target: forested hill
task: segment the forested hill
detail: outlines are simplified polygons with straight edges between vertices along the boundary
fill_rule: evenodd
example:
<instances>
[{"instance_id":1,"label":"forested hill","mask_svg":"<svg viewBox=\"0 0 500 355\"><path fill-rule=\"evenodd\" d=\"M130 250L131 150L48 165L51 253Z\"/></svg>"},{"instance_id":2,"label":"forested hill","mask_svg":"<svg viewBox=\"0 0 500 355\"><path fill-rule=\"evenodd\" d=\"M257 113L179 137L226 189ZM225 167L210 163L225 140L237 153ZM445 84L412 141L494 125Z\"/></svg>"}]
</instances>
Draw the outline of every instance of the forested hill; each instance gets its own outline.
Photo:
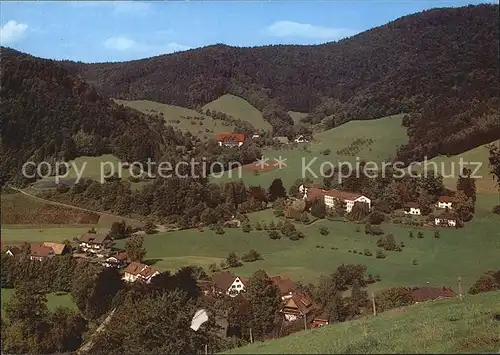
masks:
<instances>
[{"instance_id":1,"label":"forested hill","mask_svg":"<svg viewBox=\"0 0 500 355\"><path fill-rule=\"evenodd\" d=\"M56 158L70 159L82 155L98 155L106 153L113 153L122 159L139 160L157 156L165 144L182 144L175 141L184 137L173 133L168 137L163 136L163 122L154 120L135 111L118 106L110 100L103 98L81 78L71 75L60 65L51 61L37 58L6 48L2 47L1 75L1 92L2 104L0 109L1 125L1 181L13 180L21 185L27 182L21 175L21 167L24 162L32 160L39 162L44 161L54 162Z\"/></svg>"},{"instance_id":2,"label":"forested hill","mask_svg":"<svg viewBox=\"0 0 500 355\"><path fill-rule=\"evenodd\" d=\"M69 70L80 73L105 96L127 99L145 99L189 107L198 107L227 93L241 96L263 112L263 116L272 124L277 134L291 134L292 120L286 112L290 110L310 113L308 119L316 123L329 116L325 123L329 127L354 119L371 119L403 112L412 114L405 122L409 129L410 141L399 153L400 158L408 159L439 154L455 154L500 137L500 124L498 120L499 94L499 5L479 5L456 8L434 9L407 16L339 42L313 46L271 46L248 48L240 48L218 45L141 60L119 63L86 64L71 62L63 63Z\"/></svg>"}]
</instances>

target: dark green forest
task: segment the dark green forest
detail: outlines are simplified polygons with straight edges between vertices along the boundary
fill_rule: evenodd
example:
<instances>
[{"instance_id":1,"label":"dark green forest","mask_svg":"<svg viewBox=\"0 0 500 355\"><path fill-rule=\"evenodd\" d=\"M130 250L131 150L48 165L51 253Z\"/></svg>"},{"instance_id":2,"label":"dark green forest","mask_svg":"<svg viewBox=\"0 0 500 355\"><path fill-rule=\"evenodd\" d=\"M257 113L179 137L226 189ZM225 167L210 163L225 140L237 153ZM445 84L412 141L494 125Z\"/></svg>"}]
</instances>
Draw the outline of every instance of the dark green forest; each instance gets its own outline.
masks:
<instances>
[{"instance_id":1,"label":"dark green forest","mask_svg":"<svg viewBox=\"0 0 500 355\"><path fill-rule=\"evenodd\" d=\"M293 135L293 123L287 111L291 110L309 113L307 120L313 123L323 122L327 128L355 119L372 119L399 113L410 114L405 121L410 137L409 144L399 149L398 158L405 161L440 154L457 154L500 137L499 98L499 5L473 5L465 7L433 9L407 16L341 41L311 46L284 45L244 48L216 45L174 54L127 62L87 64L63 61L64 66L74 73L79 73L91 83L105 96L126 99L145 99L182 106L196 108L227 93L241 96L263 112L264 117L272 124L276 135Z\"/></svg>"}]
</instances>

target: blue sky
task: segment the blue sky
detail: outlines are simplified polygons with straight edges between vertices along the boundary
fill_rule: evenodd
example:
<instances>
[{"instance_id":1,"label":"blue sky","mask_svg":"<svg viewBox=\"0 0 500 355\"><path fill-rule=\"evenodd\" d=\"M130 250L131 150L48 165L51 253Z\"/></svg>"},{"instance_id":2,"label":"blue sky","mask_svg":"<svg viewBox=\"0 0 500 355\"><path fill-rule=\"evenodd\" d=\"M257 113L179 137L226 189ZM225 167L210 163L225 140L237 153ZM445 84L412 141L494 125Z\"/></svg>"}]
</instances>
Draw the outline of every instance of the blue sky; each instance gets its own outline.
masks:
<instances>
[{"instance_id":1,"label":"blue sky","mask_svg":"<svg viewBox=\"0 0 500 355\"><path fill-rule=\"evenodd\" d=\"M1 44L44 58L80 60L86 62L119 61L136 59L219 43L243 47L273 44L317 44L337 40L383 24L405 15L436 7L462 6L488 1L425 1L421 0L407 1L378 1L374 0L356 1L276 1L159 1L153 2L135 1L27 2L1 2Z\"/></svg>"}]
</instances>

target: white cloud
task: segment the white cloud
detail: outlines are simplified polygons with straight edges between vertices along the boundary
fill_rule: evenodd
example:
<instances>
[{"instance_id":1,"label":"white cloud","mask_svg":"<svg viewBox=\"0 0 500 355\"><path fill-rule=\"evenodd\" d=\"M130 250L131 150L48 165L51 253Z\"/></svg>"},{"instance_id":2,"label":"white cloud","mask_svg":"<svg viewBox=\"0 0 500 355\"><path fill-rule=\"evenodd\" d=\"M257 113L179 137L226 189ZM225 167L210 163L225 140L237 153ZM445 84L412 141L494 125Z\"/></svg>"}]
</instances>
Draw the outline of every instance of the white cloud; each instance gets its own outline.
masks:
<instances>
[{"instance_id":1,"label":"white cloud","mask_svg":"<svg viewBox=\"0 0 500 355\"><path fill-rule=\"evenodd\" d=\"M137 45L137 43L133 40L126 37L120 36L118 37L111 37L104 41L104 45L106 48L121 51L129 50L130 49Z\"/></svg>"},{"instance_id":2,"label":"white cloud","mask_svg":"<svg viewBox=\"0 0 500 355\"><path fill-rule=\"evenodd\" d=\"M0 31L0 43L3 45L11 44L19 40L23 37L25 33L28 28L28 24L18 23L13 20L9 20L5 25L1 26Z\"/></svg>"},{"instance_id":3,"label":"white cloud","mask_svg":"<svg viewBox=\"0 0 500 355\"><path fill-rule=\"evenodd\" d=\"M332 28L294 22L292 21L278 21L267 27L266 32L270 35L278 37L300 37L321 40L336 40L353 35L357 31L343 28Z\"/></svg>"},{"instance_id":4,"label":"white cloud","mask_svg":"<svg viewBox=\"0 0 500 355\"><path fill-rule=\"evenodd\" d=\"M191 48L189 47L175 42L171 42L159 44L152 44L140 43L134 40L124 36L119 36L117 37L111 37L107 39L103 42L104 46L108 49L125 52L134 52L139 54L151 56L170 53L187 50Z\"/></svg>"}]
</instances>

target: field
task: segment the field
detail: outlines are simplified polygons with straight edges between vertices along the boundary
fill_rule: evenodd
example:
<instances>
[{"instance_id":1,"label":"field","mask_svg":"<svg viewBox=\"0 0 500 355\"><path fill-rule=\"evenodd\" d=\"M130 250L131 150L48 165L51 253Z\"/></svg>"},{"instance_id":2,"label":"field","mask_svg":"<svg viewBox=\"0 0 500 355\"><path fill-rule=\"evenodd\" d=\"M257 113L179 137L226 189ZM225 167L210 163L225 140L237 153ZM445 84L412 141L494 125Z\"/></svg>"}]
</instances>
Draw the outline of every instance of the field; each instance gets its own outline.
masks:
<instances>
[{"instance_id":1,"label":"field","mask_svg":"<svg viewBox=\"0 0 500 355\"><path fill-rule=\"evenodd\" d=\"M380 275L382 282L375 284L376 288L397 285L426 284L456 286L458 276L461 276L465 288L469 288L484 271L498 266L497 258L500 247L500 233L498 217L490 213L495 201L488 196L478 198L478 212L475 219L462 229L440 229L440 239L434 239L434 229L424 229L424 238L409 238L408 233L411 227L392 225L383 225L384 231L393 233L398 243L404 241L405 245L403 252L387 252L387 259L375 259L377 237L364 235L362 224L360 233L356 231L357 224L335 221L320 220L308 225L296 225L307 237L298 241L291 241L287 239L271 240L265 231L255 231L246 234L240 229L225 228L225 234L219 235L207 228L203 232L193 229L145 236L146 258L158 268L162 270L168 270L191 264L207 267L212 263L220 263L231 251L241 255L254 248L263 255L264 260L248 263L232 271L243 276L248 276L259 269L264 269L271 275L278 274L302 281L316 283L321 274L325 275L333 272L340 263L361 263L367 265L369 274ZM261 221L268 223L272 220L277 221L269 210L248 215L252 222ZM323 226L328 228L330 233L326 236L319 234L319 228ZM374 255L370 257L362 255L366 248ZM123 246L124 241L119 241L118 246ZM415 258L419 265L412 265Z\"/></svg>"},{"instance_id":2,"label":"field","mask_svg":"<svg viewBox=\"0 0 500 355\"><path fill-rule=\"evenodd\" d=\"M132 108L147 114L162 114L166 125L169 125L185 131L189 131L194 135L205 137L212 136L217 133L231 132L234 127L225 125L223 121L215 120L209 116L203 115L194 110L178 106L159 103L154 101L142 100L128 101L130 100L114 100L118 103ZM203 117L203 120L198 120L187 118L185 117Z\"/></svg>"},{"instance_id":3,"label":"field","mask_svg":"<svg viewBox=\"0 0 500 355\"><path fill-rule=\"evenodd\" d=\"M281 169L277 167L271 171L264 171L257 174L252 171L243 171L239 174L232 170L230 178L228 171L223 177L217 179L213 178L213 181L224 181L228 179L242 178L249 185L260 185L267 188L274 178L281 178L287 190L293 184L295 180L302 177L303 167L309 166L313 174L305 170L305 176L320 181L322 163L327 162L323 167L325 171L330 166L338 166L338 162L347 162L356 163L356 156L360 156L367 161L381 162L393 157L398 146L406 143L408 139L405 128L401 124L403 115L396 115L368 121L352 121L327 131L321 132L314 135L314 141L309 144L301 144L296 149L286 148L278 150L270 149L263 152L263 156L269 159L268 163L273 167L277 163L274 159L284 158L286 166L282 165ZM360 151L349 155L336 154L337 152L352 145L358 138L371 139L374 143L360 147ZM327 149L329 154L324 154Z\"/></svg>"},{"instance_id":4,"label":"field","mask_svg":"<svg viewBox=\"0 0 500 355\"><path fill-rule=\"evenodd\" d=\"M248 122L257 130L271 130L271 125L263 117L260 111L245 100L239 97L230 94L226 94L202 107L205 112L207 109L214 110L225 113L237 119Z\"/></svg>"},{"instance_id":5,"label":"field","mask_svg":"<svg viewBox=\"0 0 500 355\"><path fill-rule=\"evenodd\" d=\"M292 118L294 122L295 125L297 125L302 122L300 121L302 118L307 116L307 113L298 112L292 111L288 111L288 113Z\"/></svg>"},{"instance_id":6,"label":"field","mask_svg":"<svg viewBox=\"0 0 500 355\"><path fill-rule=\"evenodd\" d=\"M73 309L77 309L70 294L66 294L58 295L55 293L50 293L46 295L47 299L47 305L50 310L54 310L58 307L67 307ZM11 298L15 291L14 289L1 289L1 294L2 316L4 312L4 306Z\"/></svg>"},{"instance_id":7,"label":"field","mask_svg":"<svg viewBox=\"0 0 500 355\"><path fill-rule=\"evenodd\" d=\"M439 168L443 167L444 172L450 177L444 177L444 183L447 188L454 190L456 189L456 184L457 178L450 175L454 175L457 176L459 172L459 165L461 158L465 166L470 169L474 169L476 165L468 164L474 162L481 163L481 167L476 174L482 177L476 180L476 188L478 192L485 193L490 193L497 194L499 191L494 182L493 177L490 173L490 169L488 165L489 150L487 149L487 145L480 146L458 155L449 157L443 156L436 157L430 160L431 163L437 163Z\"/></svg>"},{"instance_id":8,"label":"field","mask_svg":"<svg viewBox=\"0 0 500 355\"><path fill-rule=\"evenodd\" d=\"M239 354L293 354L308 353L312 354L401 353L497 353L500 349L500 302L500 292L492 292L466 297L464 301L450 300L428 302L386 312L375 317L371 316L357 320L331 325L316 329L299 332L284 338L251 344L247 346L233 349L226 353Z\"/></svg>"}]
</instances>

